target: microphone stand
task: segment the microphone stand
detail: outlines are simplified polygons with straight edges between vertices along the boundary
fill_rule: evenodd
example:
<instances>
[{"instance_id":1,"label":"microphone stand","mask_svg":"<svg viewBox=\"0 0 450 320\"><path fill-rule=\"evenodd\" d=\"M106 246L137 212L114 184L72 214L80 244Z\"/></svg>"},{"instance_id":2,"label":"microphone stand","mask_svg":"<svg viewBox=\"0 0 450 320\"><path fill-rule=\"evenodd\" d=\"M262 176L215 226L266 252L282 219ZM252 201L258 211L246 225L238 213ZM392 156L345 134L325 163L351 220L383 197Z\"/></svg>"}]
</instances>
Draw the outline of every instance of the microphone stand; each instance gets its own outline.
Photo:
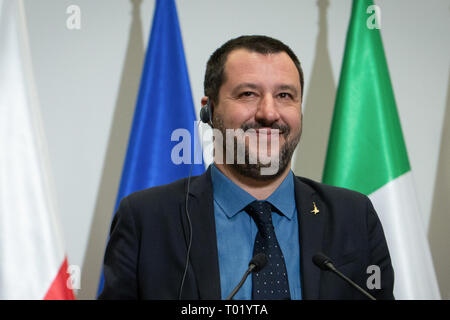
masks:
<instances>
[{"instance_id":1,"label":"microphone stand","mask_svg":"<svg viewBox=\"0 0 450 320\"><path fill-rule=\"evenodd\" d=\"M248 269L247 270L239 283L225 300L231 300L240 289L246 280L248 276L253 270L256 266L255 264L250 264Z\"/></svg>"},{"instance_id":2,"label":"microphone stand","mask_svg":"<svg viewBox=\"0 0 450 320\"><path fill-rule=\"evenodd\" d=\"M329 262L327 262L326 265L329 269L340 277L344 280L350 284L355 288L361 293L367 297L372 300L376 300L376 298L374 297L366 291L364 290L354 282L347 277L335 268L333 264Z\"/></svg>"}]
</instances>

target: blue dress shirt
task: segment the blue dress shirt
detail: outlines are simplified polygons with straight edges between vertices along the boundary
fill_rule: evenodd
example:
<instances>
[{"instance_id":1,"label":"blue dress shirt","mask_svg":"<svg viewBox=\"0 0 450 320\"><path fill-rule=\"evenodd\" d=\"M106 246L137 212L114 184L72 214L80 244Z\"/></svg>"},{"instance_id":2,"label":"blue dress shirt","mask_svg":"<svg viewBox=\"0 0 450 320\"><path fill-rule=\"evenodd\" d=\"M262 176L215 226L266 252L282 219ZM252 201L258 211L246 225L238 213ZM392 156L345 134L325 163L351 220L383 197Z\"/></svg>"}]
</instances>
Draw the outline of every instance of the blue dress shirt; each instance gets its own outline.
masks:
<instances>
[{"instance_id":1,"label":"blue dress shirt","mask_svg":"<svg viewBox=\"0 0 450 320\"><path fill-rule=\"evenodd\" d=\"M225 299L239 282L247 269L249 261L253 258L253 246L258 229L252 218L244 211L245 207L256 199L244 190L235 184L216 167L212 163L211 168L211 175L213 187L214 203L214 210L217 240L219 262L221 291L222 299ZM282 214L272 211L272 218L277 239L284 256L287 270L291 299L301 300L300 265L300 253L298 219L295 200L294 181L294 176L291 170L282 183L266 200L279 210ZM251 276L249 276L240 290L233 299L250 300L252 296L252 285Z\"/></svg>"}]
</instances>

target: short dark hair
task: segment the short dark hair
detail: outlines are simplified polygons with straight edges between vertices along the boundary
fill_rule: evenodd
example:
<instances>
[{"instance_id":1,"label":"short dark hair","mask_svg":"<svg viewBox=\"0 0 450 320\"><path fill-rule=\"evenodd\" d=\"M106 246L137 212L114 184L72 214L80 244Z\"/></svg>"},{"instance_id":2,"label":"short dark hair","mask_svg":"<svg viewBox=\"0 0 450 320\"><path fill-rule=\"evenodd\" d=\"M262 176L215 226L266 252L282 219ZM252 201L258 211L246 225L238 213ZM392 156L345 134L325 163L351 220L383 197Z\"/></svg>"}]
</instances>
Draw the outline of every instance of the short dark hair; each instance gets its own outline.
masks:
<instances>
[{"instance_id":1,"label":"short dark hair","mask_svg":"<svg viewBox=\"0 0 450 320\"><path fill-rule=\"evenodd\" d=\"M264 55L273 53L286 52L294 63L299 73L301 89L301 97L303 97L304 80L302 67L298 58L290 48L279 40L270 37L259 35L245 35L228 41L215 51L210 57L207 63L204 81L204 93L213 104L217 103L220 88L225 80L224 73L225 64L228 56L232 51L239 49L245 49L252 52L256 52Z\"/></svg>"}]
</instances>

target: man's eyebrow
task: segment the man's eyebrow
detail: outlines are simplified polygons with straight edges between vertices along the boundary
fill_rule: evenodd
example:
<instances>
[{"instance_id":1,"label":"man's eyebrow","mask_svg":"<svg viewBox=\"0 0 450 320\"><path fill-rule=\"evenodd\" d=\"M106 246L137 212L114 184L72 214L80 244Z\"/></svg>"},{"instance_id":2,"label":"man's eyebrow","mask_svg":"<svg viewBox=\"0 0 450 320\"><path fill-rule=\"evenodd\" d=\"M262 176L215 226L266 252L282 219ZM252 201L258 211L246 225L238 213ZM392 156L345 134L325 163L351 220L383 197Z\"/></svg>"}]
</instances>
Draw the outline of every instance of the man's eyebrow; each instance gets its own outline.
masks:
<instances>
[{"instance_id":1,"label":"man's eyebrow","mask_svg":"<svg viewBox=\"0 0 450 320\"><path fill-rule=\"evenodd\" d=\"M232 93L234 94L238 94L240 90L245 89L258 89L259 86L253 83L240 83L240 84L233 88Z\"/></svg>"},{"instance_id":2,"label":"man's eyebrow","mask_svg":"<svg viewBox=\"0 0 450 320\"><path fill-rule=\"evenodd\" d=\"M292 85L280 85L276 88L279 90L285 90L290 91L296 95L298 95L298 91L296 87Z\"/></svg>"},{"instance_id":3,"label":"man's eyebrow","mask_svg":"<svg viewBox=\"0 0 450 320\"><path fill-rule=\"evenodd\" d=\"M232 89L232 95L239 94L241 90L246 89L259 89L257 88L261 87L254 83L244 82L246 83L241 83ZM284 90L289 91L295 95L296 96L298 96L298 90L294 85L282 84L278 86L277 85L277 90Z\"/></svg>"}]
</instances>

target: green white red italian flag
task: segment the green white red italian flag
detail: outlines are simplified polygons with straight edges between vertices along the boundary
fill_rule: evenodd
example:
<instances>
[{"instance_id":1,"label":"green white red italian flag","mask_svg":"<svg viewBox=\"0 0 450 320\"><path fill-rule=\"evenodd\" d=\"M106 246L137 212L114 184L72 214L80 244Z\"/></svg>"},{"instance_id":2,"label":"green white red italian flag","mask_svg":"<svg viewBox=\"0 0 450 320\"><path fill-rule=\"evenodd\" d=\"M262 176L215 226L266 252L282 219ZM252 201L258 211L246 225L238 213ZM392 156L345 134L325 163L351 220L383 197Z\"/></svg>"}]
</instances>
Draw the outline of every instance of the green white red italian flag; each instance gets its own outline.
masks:
<instances>
[{"instance_id":1,"label":"green white red italian flag","mask_svg":"<svg viewBox=\"0 0 450 320\"><path fill-rule=\"evenodd\" d=\"M356 190L369 196L381 220L386 237L395 273L394 294L397 299L440 299L440 296L425 229L418 207L410 165L398 115L380 33L373 22L375 9L371 0L354 0L337 94L323 178L324 183Z\"/></svg>"}]
</instances>

